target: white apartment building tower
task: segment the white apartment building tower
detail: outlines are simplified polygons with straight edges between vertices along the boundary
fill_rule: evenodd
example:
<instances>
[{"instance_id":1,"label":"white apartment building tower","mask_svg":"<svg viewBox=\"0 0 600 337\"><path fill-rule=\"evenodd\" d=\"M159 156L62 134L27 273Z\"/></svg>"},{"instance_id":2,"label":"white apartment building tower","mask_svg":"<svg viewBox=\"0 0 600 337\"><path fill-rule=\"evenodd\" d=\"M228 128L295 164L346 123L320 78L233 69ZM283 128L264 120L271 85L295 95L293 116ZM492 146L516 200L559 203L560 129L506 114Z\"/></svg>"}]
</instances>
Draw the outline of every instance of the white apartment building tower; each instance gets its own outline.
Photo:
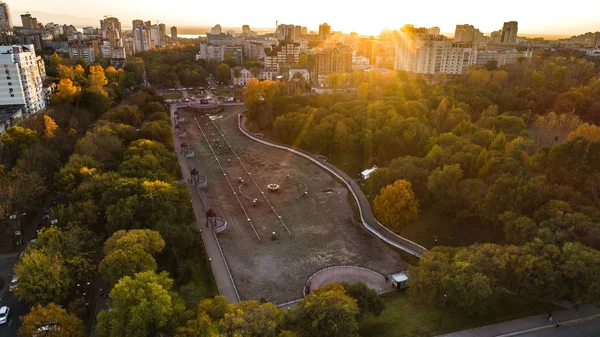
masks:
<instances>
[{"instance_id":1,"label":"white apartment building tower","mask_svg":"<svg viewBox=\"0 0 600 337\"><path fill-rule=\"evenodd\" d=\"M34 114L40 110L45 108L46 104L43 88L43 81L45 78L45 72L44 63L40 56L35 55L34 45L13 45L11 46L0 46L0 66L4 71L0 73L0 106L23 106L26 114Z\"/></svg>"},{"instance_id":2,"label":"white apartment building tower","mask_svg":"<svg viewBox=\"0 0 600 337\"><path fill-rule=\"evenodd\" d=\"M423 74L436 74L440 73L453 74L461 74L471 65L475 64L476 53L470 44L453 43L454 41L428 37L414 38L400 39L396 45L395 66L393 67L397 70Z\"/></svg>"}]
</instances>

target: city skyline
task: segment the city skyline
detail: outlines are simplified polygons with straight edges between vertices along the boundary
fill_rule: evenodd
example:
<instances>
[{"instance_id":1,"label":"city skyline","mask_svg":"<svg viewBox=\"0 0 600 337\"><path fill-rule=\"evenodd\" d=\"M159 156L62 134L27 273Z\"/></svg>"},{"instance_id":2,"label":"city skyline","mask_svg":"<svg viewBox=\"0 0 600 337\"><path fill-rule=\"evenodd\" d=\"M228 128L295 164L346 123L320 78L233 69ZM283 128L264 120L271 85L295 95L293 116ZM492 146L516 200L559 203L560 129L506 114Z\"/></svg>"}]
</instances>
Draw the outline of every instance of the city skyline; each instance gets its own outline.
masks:
<instances>
[{"instance_id":1,"label":"city skyline","mask_svg":"<svg viewBox=\"0 0 600 337\"><path fill-rule=\"evenodd\" d=\"M418 26L439 26L442 32L453 32L456 24L471 24L488 34L501 28L503 21L518 21L520 35L550 35L567 36L600 30L600 25L594 15L600 11L600 3L592 3L576 0L565 8L546 3L544 9L538 8L540 4L506 0L501 7L483 11L481 3L471 0L461 3L461 7L453 7L439 1L434 1L425 8L419 3L401 3L385 0L362 10L357 6L338 7L334 4L307 0L303 6L295 6L294 11L281 10L278 14L265 14L263 8L277 8L277 3L273 0L268 0L259 6L250 3L235 0L228 4L228 10L224 11L220 3L201 3L185 1L170 2L173 6L165 6L164 1L152 0L145 1L142 7L138 1L127 2L112 0L104 1L101 8L94 0L83 0L76 2L61 0L49 2L38 0L7 0L15 17L28 11L35 14L41 22L59 21L58 19L66 16L79 18L77 26L90 25L97 26L100 19L105 15L114 16L126 23L139 18L163 22L169 26L176 26L190 29L210 26L219 23L224 27L240 27L245 24L260 28L275 27L275 22L283 23L300 24L313 31L318 31L318 25L327 21L334 31L342 31L346 33L353 31L363 35L375 35L385 28L396 29L408 23ZM432 7L440 11L431 11Z\"/></svg>"}]
</instances>

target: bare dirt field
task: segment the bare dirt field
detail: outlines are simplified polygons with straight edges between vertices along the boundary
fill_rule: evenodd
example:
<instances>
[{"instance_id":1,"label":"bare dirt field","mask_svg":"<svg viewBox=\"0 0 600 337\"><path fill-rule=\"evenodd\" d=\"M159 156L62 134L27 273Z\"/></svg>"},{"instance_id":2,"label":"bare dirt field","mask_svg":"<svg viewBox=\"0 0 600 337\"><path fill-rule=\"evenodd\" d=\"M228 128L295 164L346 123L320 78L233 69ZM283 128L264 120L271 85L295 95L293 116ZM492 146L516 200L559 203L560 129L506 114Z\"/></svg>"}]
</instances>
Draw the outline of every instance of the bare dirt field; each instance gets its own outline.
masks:
<instances>
[{"instance_id":1,"label":"bare dirt field","mask_svg":"<svg viewBox=\"0 0 600 337\"><path fill-rule=\"evenodd\" d=\"M215 119L216 127L207 116L192 111L178 110L185 121L180 123L182 130L188 132L184 142L195 152L195 156L189 159L190 167L195 168L208 179L208 187L205 191L209 207L228 222L228 228L217 235L242 300L263 298L277 303L281 303L300 297L306 281L316 270L335 265L353 265L367 268L386 274L406 269L407 265L396 250L382 242L355 221L348 190L337 182L324 170L304 159L285 151L271 148L248 139L236 128L237 114L244 107L226 107L221 119ZM194 117L198 120L250 219L249 223L223 173L195 122ZM220 135L217 126L223 134L281 218L276 215L249 178L238 160ZM280 184L279 192L269 192L267 184ZM258 203L253 206L253 199L258 199ZM241 186L240 176L246 183Z\"/></svg>"}]
</instances>

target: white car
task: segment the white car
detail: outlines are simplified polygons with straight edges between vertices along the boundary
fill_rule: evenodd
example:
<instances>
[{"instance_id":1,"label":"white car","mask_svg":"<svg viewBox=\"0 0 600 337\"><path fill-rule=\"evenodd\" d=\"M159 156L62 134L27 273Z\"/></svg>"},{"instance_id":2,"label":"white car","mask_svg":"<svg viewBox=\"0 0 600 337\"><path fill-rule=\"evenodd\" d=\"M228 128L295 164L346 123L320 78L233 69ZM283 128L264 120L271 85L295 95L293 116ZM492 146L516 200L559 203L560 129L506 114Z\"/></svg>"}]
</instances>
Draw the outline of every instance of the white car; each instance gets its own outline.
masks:
<instances>
[{"instance_id":1,"label":"white car","mask_svg":"<svg viewBox=\"0 0 600 337\"><path fill-rule=\"evenodd\" d=\"M4 306L0 308L0 324L4 324L7 323L10 310L9 309L7 306Z\"/></svg>"}]
</instances>

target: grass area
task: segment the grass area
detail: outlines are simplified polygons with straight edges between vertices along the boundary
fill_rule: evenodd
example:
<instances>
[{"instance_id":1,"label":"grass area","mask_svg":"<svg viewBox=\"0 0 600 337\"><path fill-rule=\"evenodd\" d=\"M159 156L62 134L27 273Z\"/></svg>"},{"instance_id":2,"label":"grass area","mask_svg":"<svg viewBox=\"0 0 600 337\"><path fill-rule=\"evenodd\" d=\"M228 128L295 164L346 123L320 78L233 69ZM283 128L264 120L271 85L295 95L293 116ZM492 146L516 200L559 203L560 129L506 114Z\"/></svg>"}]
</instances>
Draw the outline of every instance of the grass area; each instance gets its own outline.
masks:
<instances>
[{"instance_id":1,"label":"grass area","mask_svg":"<svg viewBox=\"0 0 600 337\"><path fill-rule=\"evenodd\" d=\"M170 92L163 94L163 98L166 99L179 99L183 97L183 93L179 92Z\"/></svg>"},{"instance_id":2,"label":"grass area","mask_svg":"<svg viewBox=\"0 0 600 337\"><path fill-rule=\"evenodd\" d=\"M496 306L490 309L486 316L470 316L449 309L445 310L440 330L440 320L443 310L424 305L413 303L408 295L403 292L394 292L382 296L386 305L386 309L379 317L367 316L360 323L360 335L366 337L376 336L381 337L393 337L432 336L501 322L534 315L544 313L551 310L558 310L559 308L551 304L538 302L532 302L514 295L503 294L498 300Z\"/></svg>"}]
</instances>

